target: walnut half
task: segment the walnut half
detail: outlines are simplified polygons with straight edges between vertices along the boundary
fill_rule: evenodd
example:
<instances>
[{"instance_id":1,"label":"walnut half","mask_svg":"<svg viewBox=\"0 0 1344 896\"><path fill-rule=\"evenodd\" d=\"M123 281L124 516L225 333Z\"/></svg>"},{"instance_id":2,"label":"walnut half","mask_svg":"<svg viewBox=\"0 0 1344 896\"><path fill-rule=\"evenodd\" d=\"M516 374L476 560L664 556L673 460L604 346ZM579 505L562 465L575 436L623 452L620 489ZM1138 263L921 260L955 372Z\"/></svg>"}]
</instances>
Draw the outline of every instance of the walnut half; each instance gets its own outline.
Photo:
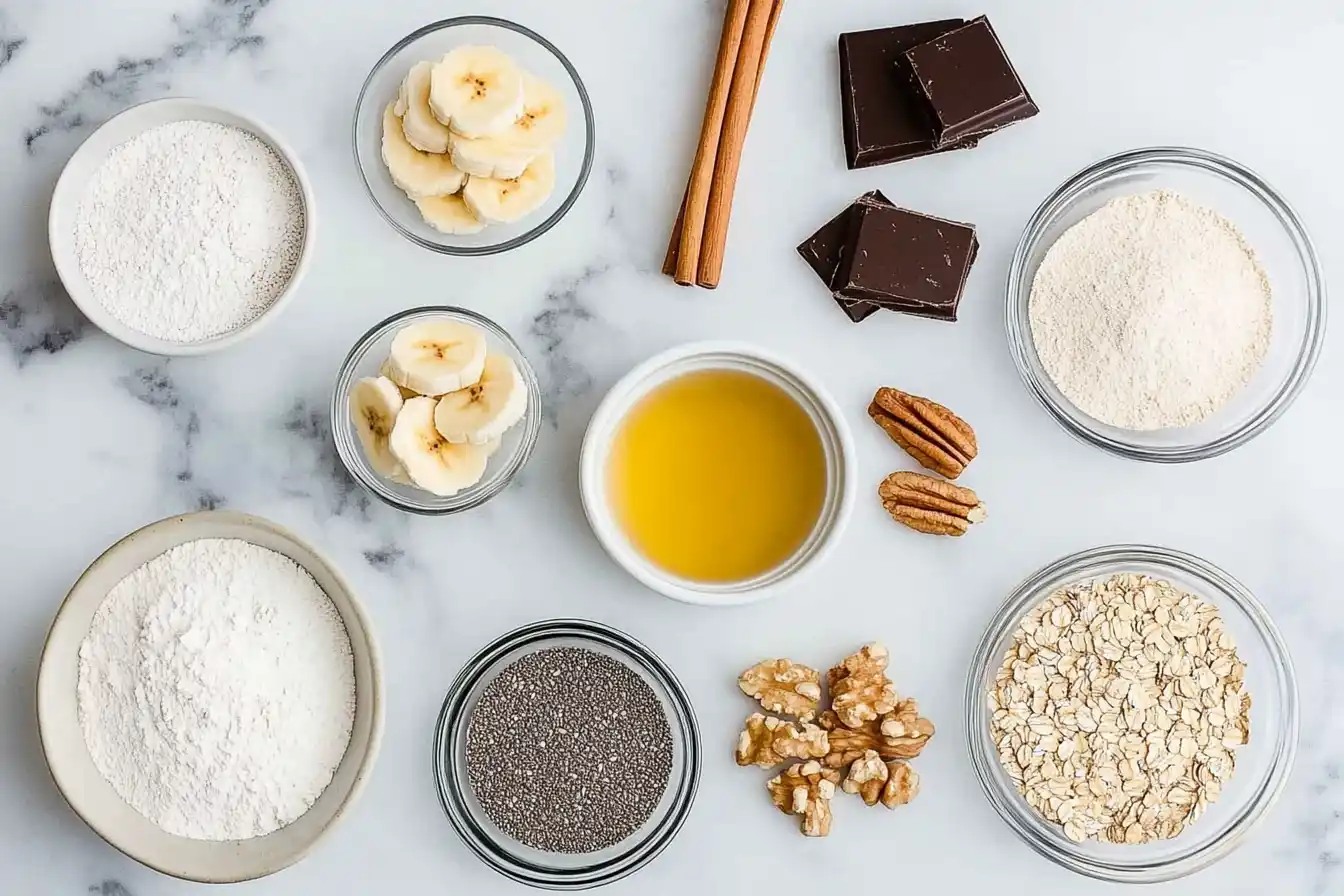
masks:
<instances>
[{"instance_id":1,"label":"walnut half","mask_svg":"<svg viewBox=\"0 0 1344 896\"><path fill-rule=\"evenodd\" d=\"M851 764L847 775L842 784L842 789L847 793L860 795L866 805L873 806L878 802L888 777L888 768L876 751L868 750Z\"/></svg>"},{"instance_id":2,"label":"walnut half","mask_svg":"<svg viewBox=\"0 0 1344 896\"><path fill-rule=\"evenodd\" d=\"M909 803L919 792L920 780L918 775L910 765L903 760L893 760L886 763L888 774L881 795L881 801L884 806L890 809Z\"/></svg>"},{"instance_id":3,"label":"walnut half","mask_svg":"<svg viewBox=\"0 0 1344 896\"><path fill-rule=\"evenodd\" d=\"M819 671L784 658L761 662L743 672L739 678L739 686L745 695L757 699L766 711L795 717L805 722L815 718L821 695Z\"/></svg>"},{"instance_id":4,"label":"walnut half","mask_svg":"<svg viewBox=\"0 0 1344 896\"><path fill-rule=\"evenodd\" d=\"M788 759L816 759L826 756L830 749L827 732L811 723L800 723L800 727L773 716L768 717L760 713L755 713L746 720L735 750L735 760L739 766L755 765L765 768L773 767Z\"/></svg>"},{"instance_id":5,"label":"walnut half","mask_svg":"<svg viewBox=\"0 0 1344 896\"><path fill-rule=\"evenodd\" d=\"M824 759L824 764L833 768L846 768L868 750L876 751L883 761L915 758L924 749L935 730L933 723L919 714L917 702L908 698L899 702L894 709L877 720L870 721L853 728L846 726L834 711L828 710L822 713L818 723L828 734L830 752Z\"/></svg>"},{"instance_id":6,"label":"walnut half","mask_svg":"<svg viewBox=\"0 0 1344 896\"><path fill-rule=\"evenodd\" d=\"M828 682L833 710L845 726L858 729L866 722L874 721L895 708L898 700L894 687L885 673L889 657L887 649L880 643L874 642L862 648L831 669L828 674Z\"/></svg>"},{"instance_id":7,"label":"walnut half","mask_svg":"<svg viewBox=\"0 0 1344 896\"><path fill-rule=\"evenodd\" d=\"M832 815L830 805L840 773L822 767L816 760L793 765L767 783L774 805L786 814L802 816L801 829L804 835L811 837L826 837L830 831Z\"/></svg>"}]
</instances>

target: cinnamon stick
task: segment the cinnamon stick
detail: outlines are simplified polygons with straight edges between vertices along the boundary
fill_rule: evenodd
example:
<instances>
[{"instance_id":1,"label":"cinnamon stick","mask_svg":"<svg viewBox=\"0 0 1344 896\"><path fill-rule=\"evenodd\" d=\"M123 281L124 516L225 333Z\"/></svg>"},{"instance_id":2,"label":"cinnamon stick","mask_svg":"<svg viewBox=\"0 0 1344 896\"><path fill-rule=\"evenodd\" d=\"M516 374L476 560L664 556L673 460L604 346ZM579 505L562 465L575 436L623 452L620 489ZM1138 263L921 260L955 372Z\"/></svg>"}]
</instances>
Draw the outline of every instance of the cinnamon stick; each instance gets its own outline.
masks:
<instances>
[{"instance_id":1,"label":"cinnamon stick","mask_svg":"<svg viewBox=\"0 0 1344 896\"><path fill-rule=\"evenodd\" d=\"M729 0L697 150L688 183L683 228L679 242L674 279L681 285L693 285L697 278L697 266L724 121L736 70L741 61L741 46L752 0Z\"/></svg>"},{"instance_id":2,"label":"cinnamon stick","mask_svg":"<svg viewBox=\"0 0 1344 896\"><path fill-rule=\"evenodd\" d=\"M720 280L730 216L742 152L755 100L757 79L762 69L764 43L776 0L752 0L739 54L724 120L719 150L716 157L708 210L705 220L696 283L705 288L716 288Z\"/></svg>"},{"instance_id":3,"label":"cinnamon stick","mask_svg":"<svg viewBox=\"0 0 1344 896\"><path fill-rule=\"evenodd\" d=\"M673 276L676 271L689 191L688 183L670 238L662 269L663 273L668 276ZM765 63L782 10L784 0L774 0L762 45L752 99L752 112L758 96L765 68Z\"/></svg>"}]
</instances>

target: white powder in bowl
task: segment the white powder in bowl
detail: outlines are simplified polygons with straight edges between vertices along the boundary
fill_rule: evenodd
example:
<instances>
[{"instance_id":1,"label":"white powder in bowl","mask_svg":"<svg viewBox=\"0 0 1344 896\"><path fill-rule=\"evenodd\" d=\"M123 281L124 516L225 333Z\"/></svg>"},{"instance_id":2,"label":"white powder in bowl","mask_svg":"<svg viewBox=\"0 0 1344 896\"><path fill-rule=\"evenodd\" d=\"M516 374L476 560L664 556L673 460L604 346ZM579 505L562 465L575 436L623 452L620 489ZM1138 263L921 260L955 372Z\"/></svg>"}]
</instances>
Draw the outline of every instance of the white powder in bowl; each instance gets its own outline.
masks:
<instances>
[{"instance_id":1,"label":"white powder in bowl","mask_svg":"<svg viewBox=\"0 0 1344 896\"><path fill-rule=\"evenodd\" d=\"M201 121L181 121L155 127L115 148L91 177L80 202L75 219L75 250L80 268L98 302L116 319L138 332L172 342L198 342L240 328L262 314L287 287L298 261L306 228L303 197L288 166L276 152L251 133L235 127Z\"/></svg>"},{"instance_id":2,"label":"white powder in bowl","mask_svg":"<svg viewBox=\"0 0 1344 896\"><path fill-rule=\"evenodd\" d=\"M1245 387L1262 363L1269 348L1272 322L1271 286L1255 254L1236 226L1216 212L1172 191L1160 190L1116 198L1067 230L1048 250L1035 275L1029 301L1029 318L1034 345L1047 374L1070 402L1095 419L1112 426L1141 431L1193 425L1210 417Z\"/></svg>"},{"instance_id":3,"label":"white powder in bowl","mask_svg":"<svg viewBox=\"0 0 1344 896\"><path fill-rule=\"evenodd\" d=\"M99 607L79 651L78 710L85 741L95 766L121 798L161 829L184 838L215 841L263 836L296 820L319 798L346 753L356 705L351 644L338 611L310 575L287 557L241 540L206 539L184 543L145 563L115 586Z\"/></svg>"}]
</instances>

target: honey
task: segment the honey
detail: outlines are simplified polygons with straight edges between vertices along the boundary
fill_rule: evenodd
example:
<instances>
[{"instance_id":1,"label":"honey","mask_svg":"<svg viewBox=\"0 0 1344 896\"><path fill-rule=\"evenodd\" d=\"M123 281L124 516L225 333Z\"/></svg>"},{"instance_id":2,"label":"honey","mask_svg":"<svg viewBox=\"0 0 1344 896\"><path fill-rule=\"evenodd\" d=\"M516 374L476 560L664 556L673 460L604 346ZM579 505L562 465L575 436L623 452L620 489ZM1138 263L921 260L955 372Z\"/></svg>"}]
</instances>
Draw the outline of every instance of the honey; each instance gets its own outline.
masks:
<instances>
[{"instance_id":1,"label":"honey","mask_svg":"<svg viewBox=\"0 0 1344 896\"><path fill-rule=\"evenodd\" d=\"M675 576L702 583L726 583L749 580L782 564L805 542L817 522L827 494L826 459L820 435L806 411L782 388L754 374L731 370L705 370L684 374L656 387L633 406L617 429L607 466L607 490L615 518L632 544L648 561Z\"/></svg>"}]
</instances>

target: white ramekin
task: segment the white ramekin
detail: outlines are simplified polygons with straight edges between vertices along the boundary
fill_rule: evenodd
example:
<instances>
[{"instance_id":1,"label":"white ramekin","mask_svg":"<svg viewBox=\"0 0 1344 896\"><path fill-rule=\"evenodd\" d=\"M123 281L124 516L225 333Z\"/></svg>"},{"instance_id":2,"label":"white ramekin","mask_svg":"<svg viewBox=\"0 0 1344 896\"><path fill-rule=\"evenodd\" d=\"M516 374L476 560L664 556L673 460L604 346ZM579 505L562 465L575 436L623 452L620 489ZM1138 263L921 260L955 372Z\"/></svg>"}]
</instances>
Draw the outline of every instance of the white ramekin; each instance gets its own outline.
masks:
<instances>
[{"instance_id":1,"label":"white ramekin","mask_svg":"<svg viewBox=\"0 0 1344 896\"><path fill-rule=\"evenodd\" d=\"M600 544L618 564L649 588L671 598L698 605L722 606L756 602L772 596L795 582L802 573L818 566L839 538L851 514L856 495L855 452L851 434L837 404L812 376L770 351L748 343L715 341L686 344L666 351L637 366L612 387L592 417L584 438L580 458L580 489L585 514ZM755 578L735 583L700 583L675 576L647 561L630 542L616 520L607 495L606 469L613 438L629 410L654 388L689 372L714 369L752 373L783 389L808 413L820 435L827 467L827 489L822 511L811 533L794 555L777 567Z\"/></svg>"},{"instance_id":2,"label":"white ramekin","mask_svg":"<svg viewBox=\"0 0 1344 896\"><path fill-rule=\"evenodd\" d=\"M197 99L180 96L145 102L125 110L104 123L88 137L67 162L54 188L48 215L48 234L51 253L59 279L76 306L99 329L126 345L147 353L165 356L201 356L233 346L256 334L279 314L296 293L314 254L316 204L311 183L295 151L273 130L252 117ZM302 197L305 218L303 239L297 264L285 288L261 314L240 327L200 341L178 342L162 339L131 328L107 311L92 291L80 267L74 245L75 219L86 185L110 152L116 147L157 126L180 121L207 121L235 127L251 133L276 152L289 168Z\"/></svg>"}]
</instances>

